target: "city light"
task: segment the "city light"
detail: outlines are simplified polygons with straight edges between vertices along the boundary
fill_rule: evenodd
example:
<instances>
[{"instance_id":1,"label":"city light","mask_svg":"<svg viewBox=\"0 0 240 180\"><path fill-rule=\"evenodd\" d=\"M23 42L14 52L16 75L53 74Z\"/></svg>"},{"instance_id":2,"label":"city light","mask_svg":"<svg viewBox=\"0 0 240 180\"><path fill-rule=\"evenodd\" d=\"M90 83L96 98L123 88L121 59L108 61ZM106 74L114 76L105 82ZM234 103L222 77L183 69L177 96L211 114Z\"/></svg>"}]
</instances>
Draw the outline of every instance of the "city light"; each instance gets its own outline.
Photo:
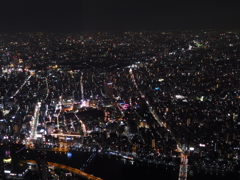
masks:
<instances>
[{"instance_id":1,"label":"city light","mask_svg":"<svg viewBox=\"0 0 240 180\"><path fill-rule=\"evenodd\" d=\"M191 151L194 151L194 147L189 147L190 152Z\"/></svg>"},{"instance_id":2,"label":"city light","mask_svg":"<svg viewBox=\"0 0 240 180\"><path fill-rule=\"evenodd\" d=\"M179 179L186 179L190 171L204 171L208 173L218 173L223 175L240 172L238 165L238 143L240 135L239 104L239 80L238 75L240 64L239 53L239 31L189 31L179 30L177 33L173 31L155 32L151 31L133 32L129 31L120 33L108 32L74 34L36 33L22 34L2 35L0 51L0 126L2 137L0 144L6 150L3 154L3 167L7 167L11 162L19 162L13 158L24 159L24 152L33 159L41 158L46 166L49 156L35 157L31 155L32 149L37 152L45 150L48 154L61 155L68 159L75 157L75 152L88 154L89 158L82 165L82 170L93 167L89 165L94 162L94 153L106 154L107 156L122 159L126 165L133 164L135 160L157 165L159 164L176 168L179 173ZM5 169L8 177L19 175ZM80 170L79 174L91 177ZM72 178L75 174L71 170Z\"/></svg>"}]
</instances>

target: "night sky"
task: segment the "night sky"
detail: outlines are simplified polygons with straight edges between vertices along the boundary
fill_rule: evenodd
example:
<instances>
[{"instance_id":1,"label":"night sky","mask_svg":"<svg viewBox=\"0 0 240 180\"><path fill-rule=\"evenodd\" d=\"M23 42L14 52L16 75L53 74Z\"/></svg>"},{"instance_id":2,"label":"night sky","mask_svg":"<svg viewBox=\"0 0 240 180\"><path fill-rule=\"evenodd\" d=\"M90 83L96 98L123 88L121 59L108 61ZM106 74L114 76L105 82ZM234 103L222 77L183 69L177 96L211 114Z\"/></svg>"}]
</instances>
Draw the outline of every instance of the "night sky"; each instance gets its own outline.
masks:
<instances>
[{"instance_id":1,"label":"night sky","mask_svg":"<svg viewBox=\"0 0 240 180\"><path fill-rule=\"evenodd\" d=\"M25 31L29 32L36 31L63 32L93 31L110 30L150 30L183 29L225 29L240 28L240 13L239 8L240 2L230 1L220 2L222 1L200 0L190 0L168 0L164 1L158 0L75 0L41 0L3 0L0 4L0 20L1 24L0 28L0 32L21 32Z\"/></svg>"}]
</instances>

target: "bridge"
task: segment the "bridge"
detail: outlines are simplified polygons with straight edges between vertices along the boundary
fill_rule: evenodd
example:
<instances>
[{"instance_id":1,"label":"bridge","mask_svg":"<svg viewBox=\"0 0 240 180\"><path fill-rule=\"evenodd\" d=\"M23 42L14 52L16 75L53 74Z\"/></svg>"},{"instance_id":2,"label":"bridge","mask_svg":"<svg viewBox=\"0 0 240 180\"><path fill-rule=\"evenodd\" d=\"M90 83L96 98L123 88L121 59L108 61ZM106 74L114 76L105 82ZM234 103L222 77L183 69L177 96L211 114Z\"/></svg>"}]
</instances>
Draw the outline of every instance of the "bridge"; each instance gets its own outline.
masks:
<instances>
[{"instance_id":1,"label":"bridge","mask_svg":"<svg viewBox=\"0 0 240 180\"><path fill-rule=\"evenodd\" d=\"M75 168L72 168L72 167L61 164L50 162L48 162L49 167L50 166L53 166L66 170L81 176L82 177L83 177L90 180L104 180L98 177L96 177L90 174L86 173L85 172ZM22 163L32 164L36 164L36 161L32 160L23 160Z\"/></svg>"},{"instance_id":2,"label":"bridge","mask_svg":"<svg viewBox=\"0 0 240 180\"><path fill-rule=\"evenodd\" d=\"M188 155L183 155L185 154L181 153L181 162L179 172L179 176L178 180L187 180L188 166L188 158L187 160Z\"/></svg>"}]
</instances>

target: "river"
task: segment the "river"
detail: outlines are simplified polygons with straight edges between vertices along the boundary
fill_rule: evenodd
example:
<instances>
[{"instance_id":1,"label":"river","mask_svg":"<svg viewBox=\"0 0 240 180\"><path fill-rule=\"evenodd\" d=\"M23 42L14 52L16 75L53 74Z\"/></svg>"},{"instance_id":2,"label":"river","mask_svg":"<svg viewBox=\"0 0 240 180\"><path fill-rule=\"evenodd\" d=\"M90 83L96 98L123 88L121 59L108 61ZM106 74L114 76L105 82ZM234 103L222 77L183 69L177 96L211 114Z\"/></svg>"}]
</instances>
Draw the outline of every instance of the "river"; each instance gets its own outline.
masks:
<instances>
[{"instance_id":1,"label":"river","mask_svg":"<svg viewBox=\"0 0 240 180\"><path fill-rule=\"evenodd\" d=\"M84 171L90 174L92 174L105 180L178 180L179 167L168 167L160 165L150 164L138 161L134 161L111 155L98 154L89 162L87 167L85 167ZM92 154L93 153L83 152L51 152L47 151L47 160L50 162L55 162L60 164L64 164L78 169L82 168ZM240 179L240 174L220 174L216 175L216 173L212 173L201 171L199 172L190 170L188 174L188 180L235 180ZM31 153L31 157L34 157L33 154Z\"/></svg>"}]
</instances>

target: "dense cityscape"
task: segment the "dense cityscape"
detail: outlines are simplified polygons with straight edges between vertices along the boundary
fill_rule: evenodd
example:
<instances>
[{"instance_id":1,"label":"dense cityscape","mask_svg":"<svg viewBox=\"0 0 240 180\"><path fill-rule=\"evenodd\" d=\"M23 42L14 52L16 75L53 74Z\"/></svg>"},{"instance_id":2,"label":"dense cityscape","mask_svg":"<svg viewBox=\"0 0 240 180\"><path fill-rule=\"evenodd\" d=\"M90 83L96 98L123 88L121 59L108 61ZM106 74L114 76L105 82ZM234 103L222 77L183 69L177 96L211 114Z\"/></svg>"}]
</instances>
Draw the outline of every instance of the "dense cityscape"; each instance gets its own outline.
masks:
<instances>
[{"instance_id":1,"label":"dense cityscape","mask_svg":"<svg viewBox=\"0 0 240 180\"><path fill-rule=\"evenodd\" d=\"M240 121L239 116L240 94L240 31L216 31L212 30L186 31L172 31L107 32L63 33L17 33L0 35L0 136L1 146L0 159L1 166L0 173L1 179L114 179L118 177L104 177L98 174L93 174L90 170L98 156L112 156L117 157L133 164L138 162L175 169L178 173L177 179L190 179L192 173L199 173L210 174L222 178L230 176L238 180L240 173L239 155ZM80 162L75 161L76 167L71 167L57 159L49 161L50 153L71 157L73 153L80 153L83 158Z\"/></svg>"}]
</instances>

